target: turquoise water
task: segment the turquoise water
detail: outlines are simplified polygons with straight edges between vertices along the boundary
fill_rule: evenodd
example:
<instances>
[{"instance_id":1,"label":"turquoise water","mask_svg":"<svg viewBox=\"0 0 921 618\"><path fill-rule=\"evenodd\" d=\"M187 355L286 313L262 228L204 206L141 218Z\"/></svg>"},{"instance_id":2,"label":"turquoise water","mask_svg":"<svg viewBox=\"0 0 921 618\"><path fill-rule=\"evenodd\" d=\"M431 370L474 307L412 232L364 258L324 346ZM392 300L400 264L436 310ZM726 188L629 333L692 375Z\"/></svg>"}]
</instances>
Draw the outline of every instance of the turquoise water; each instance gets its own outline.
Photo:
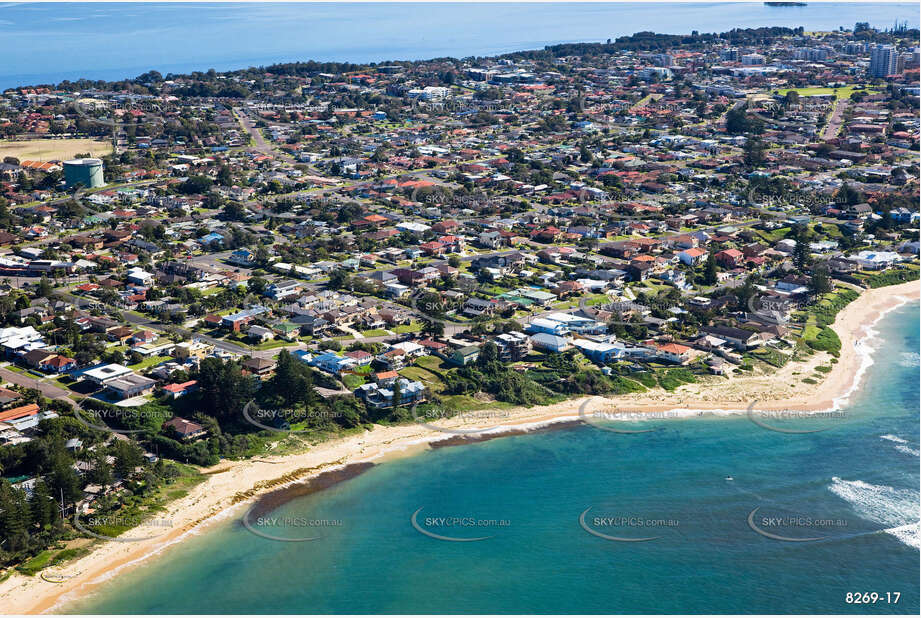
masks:
<instances>
[{"instance_id":1,"label":"turquoise water","mask_svg":"<svg viewBox=\"0 0 921 618\"><path fill-rule=\"evenodd\" d=\"M668 33L723 32L735 28L775 26L833 29L865 21L878 28L891 27L896 20L907 20L911 27L919 27L917 3L810 3L804 7L768 7L761 3L657 3L654 10L641 3L591 4L569 3L518 4L498 3L479 4L319 3L304 4L190 3L0 3L0 89L83 78L113 80L135 77L151 69L177 73L211 69L226 70L297 60L364 62L492 55L564 42L600 41L645 30Z\"/></svg>"},{"instance_id":2,"label":"turquoise water","mask_svg":"<svg viewBox=\"0 0 921 618\"><path fill-rule=\"evenodd\" d=\"M743 417L706 417L648 423L658 431L627 436L583 426L437 450L382 465L319 494L299 498L265 516L289 519L287 524L255 528L288 538L321 537L311 542L275 542L250 533L235 519L190 539L160 557L103 585L96 596L67 609L86 613L918 613L919 550L905 526L917 525L919 497L919 306L915 303L892 312L880 323L875 362L841 420L771 421L775 426L829 429L805 435L767 431ZM899 604L848 605L847 592L901 592ZM659 537L646 542L618 542L592 535L580 526L579 515L591 506L586 526L602 534L632 538ZM788 538L825 538L810 542L778 541L755 533L746 520L757 507L756 526ZM421 507L417 522L424 531L457 538L492 537L476 542L446 542L419 533L409 519ZM476 525L446 527L425 521L427 517L474 517ZM595 517L639 517L645 526L596 522ZM291 520L300 517L323 522L308 527ZM774 517L798 518L776 526Z\"/></svg>"}]
</instances>

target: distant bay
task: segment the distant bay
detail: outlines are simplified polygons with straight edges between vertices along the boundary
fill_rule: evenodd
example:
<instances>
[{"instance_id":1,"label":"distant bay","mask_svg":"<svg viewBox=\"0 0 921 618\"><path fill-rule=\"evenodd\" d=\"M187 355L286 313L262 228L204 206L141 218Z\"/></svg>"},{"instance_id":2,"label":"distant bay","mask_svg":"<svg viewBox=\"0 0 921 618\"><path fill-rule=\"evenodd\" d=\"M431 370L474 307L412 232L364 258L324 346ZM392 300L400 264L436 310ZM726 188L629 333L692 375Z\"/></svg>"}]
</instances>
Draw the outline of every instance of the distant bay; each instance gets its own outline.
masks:
<instances>
[{"instance_id":1,"label":"distant bay","mask_svg":"<svg viewBox=\"0 0 921 618\"><path fill-rule=\"evenodd\" d=\"M828 30L865 21L878 28L889 28L897 21L907 21L910 27L919 27L918 6L911 3L809 3L805 6L773 7L761 3L501 3L451 4L373 3L269 3L44 3L0 3L0 89L83 78L111 80L131 78L154 68L162 73L236 69L282 62L311 60L365 62L493 55L566 42L599 42L645 30L664 33L715 32L762 26L802 26L807 30Z\"/></svg>"}]
</instances>

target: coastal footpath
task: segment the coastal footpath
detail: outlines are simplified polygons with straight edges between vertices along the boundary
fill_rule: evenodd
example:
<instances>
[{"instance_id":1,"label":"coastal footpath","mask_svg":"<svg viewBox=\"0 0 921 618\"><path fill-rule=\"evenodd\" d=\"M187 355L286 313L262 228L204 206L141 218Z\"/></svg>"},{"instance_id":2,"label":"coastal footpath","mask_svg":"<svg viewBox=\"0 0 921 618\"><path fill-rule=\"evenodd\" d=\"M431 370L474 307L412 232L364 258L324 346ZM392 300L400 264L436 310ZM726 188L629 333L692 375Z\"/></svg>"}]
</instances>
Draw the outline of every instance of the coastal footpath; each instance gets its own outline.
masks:
<instances>
[{"instance_id":1,"label":"coastal footpath","mask_svg":"<svg viewBox=\"0 0 921 618\"><path fill-rule=\"evenodd\" d=\"M868 290L838 313L832 326L842 341L838 360L820 383L810 384L799 378L813 374L816 367L828 362L828 353L817 353L802 361L791 362L770 376L737 377L715 384L687 384L672 392L656 391L613 398L585 397L547 406L486 411L439 421L439 427L464 430L464 437L434 430L420 424L377 426L372 430L320 444L306 452L290 456L244 461L227 461L204 471L209 478L170 505L160 518L171 523L165 534L132 542L109 541L99 545L88 555L56 569L55 578L31 577L15 573L0 584L0 601L8 614L35 614L48 612L89 593L106 580L162 552L207 525L239 515L258 497L291 485L308 483L324 473L342 471L353 464L376 463L417 453L436 445L451 445L488 437L515 434L558 423L584 422L585 417L600 412L721 411L743 413L753 404L756 410L820 411L843 406L860 384L868 364L874 325L889 311L908 302L918 302L921 292L919 280L898 285Z\"/></svg>"}]
</instances>

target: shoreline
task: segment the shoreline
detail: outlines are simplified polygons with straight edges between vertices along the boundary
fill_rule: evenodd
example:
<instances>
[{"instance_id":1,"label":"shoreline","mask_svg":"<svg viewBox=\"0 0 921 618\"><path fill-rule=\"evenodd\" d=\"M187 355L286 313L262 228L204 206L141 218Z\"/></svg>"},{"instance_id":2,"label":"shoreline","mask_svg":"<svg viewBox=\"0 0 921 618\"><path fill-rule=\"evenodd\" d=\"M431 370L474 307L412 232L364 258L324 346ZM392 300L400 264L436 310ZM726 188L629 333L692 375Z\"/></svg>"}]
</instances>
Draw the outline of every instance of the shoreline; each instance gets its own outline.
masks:
<instances>
[{"instance_id":1,"label":"shoreline","mask_svg":"<svg viewBox=\"0 0 921 618\"><path fill-rule=\"evenodd\" d=\"M209 477L171 505L159 516L173 524L167 533L134 542L104 542L86 556L54 569L63 575L63 584L14 572L0 584L0 597L6 614L32 614L53 612L63 605L90 594L110 578L162 552L189 535L202 533L207 526L238 514L240 506L248 504L268 511L291 498L319 491L389 459L410 456L429 449L468 444L495 438L576 425L586 422L579 412L593 413L615 404L621 413L671 412L674 417L745 413L752 402L764 411L788 410L818 412L843 407L858 390L879 348L871 343L877 332L874 327L887 313L910 302L919 301L921 283L914 281L865 291L837 314L833 327L842 342L840 357L820 383L811 385L801 382L831 357L826 353L816 353L803 361L791 361L771 375L738 377L684 385L672 392L645 392L612 398L585 396L546 406L483 411L474 420L455 417L444 421L444 428L462 428L470 433L463 435L438 432L416 424L375 427L369 431L324 442L301 454L235 462L223 462L205 471ZM489 420L491 414L502 420Z\"/></svg>"}]
</instances>

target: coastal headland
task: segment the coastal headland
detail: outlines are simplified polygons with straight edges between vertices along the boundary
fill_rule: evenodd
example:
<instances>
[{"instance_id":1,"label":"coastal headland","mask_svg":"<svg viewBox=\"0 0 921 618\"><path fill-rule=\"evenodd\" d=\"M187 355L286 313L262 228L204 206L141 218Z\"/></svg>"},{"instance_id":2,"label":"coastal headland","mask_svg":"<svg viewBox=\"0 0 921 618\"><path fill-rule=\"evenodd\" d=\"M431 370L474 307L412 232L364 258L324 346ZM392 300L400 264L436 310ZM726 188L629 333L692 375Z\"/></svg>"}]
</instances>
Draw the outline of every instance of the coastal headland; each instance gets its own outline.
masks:
<instances>
[{"instance_id":1,"label":"coastal headland","mask_svg":"<svg viewBox=\"0 0 921 618\"><path fill-rule=\"evenodd\" d=\"M837 314L833 327L842 341L840 357L822 382L810 385L793 376L809 374L828 357L818 353L803 361L790 363L770 376L736 377L717 386L690 384L670 392L645 393L608 399L601 397L584 397L546 406L503 410L501 423L471 414L440 421L443 428L464 430L463 436L436 431L418 424L375 426L372 430L320 444L301 454L266 459L224 462L207 471L208 479L168 506L162 517L172 522L168 532L152 538L128 543L111 541L100 544L90 554L57 569L65 576L51 580L14 573L0 584L0 601L7 614L37 614L59 610L62 605L93 592L104 581L147 560L216 522L241 515L245 506L262 499L262 507L269 510L292 498L326 488L387 459L411 455L436 446L446 446L584 421L583 414L614 407L630 412L709 411L716 413L744 413L754 401L759 410L821 411L845 406L850 395L859 387L867 366L872 362L874 324L889 311L908 302L918 302L921 286L918 281L868 290Z\"/></svg>"}]
</instances>

